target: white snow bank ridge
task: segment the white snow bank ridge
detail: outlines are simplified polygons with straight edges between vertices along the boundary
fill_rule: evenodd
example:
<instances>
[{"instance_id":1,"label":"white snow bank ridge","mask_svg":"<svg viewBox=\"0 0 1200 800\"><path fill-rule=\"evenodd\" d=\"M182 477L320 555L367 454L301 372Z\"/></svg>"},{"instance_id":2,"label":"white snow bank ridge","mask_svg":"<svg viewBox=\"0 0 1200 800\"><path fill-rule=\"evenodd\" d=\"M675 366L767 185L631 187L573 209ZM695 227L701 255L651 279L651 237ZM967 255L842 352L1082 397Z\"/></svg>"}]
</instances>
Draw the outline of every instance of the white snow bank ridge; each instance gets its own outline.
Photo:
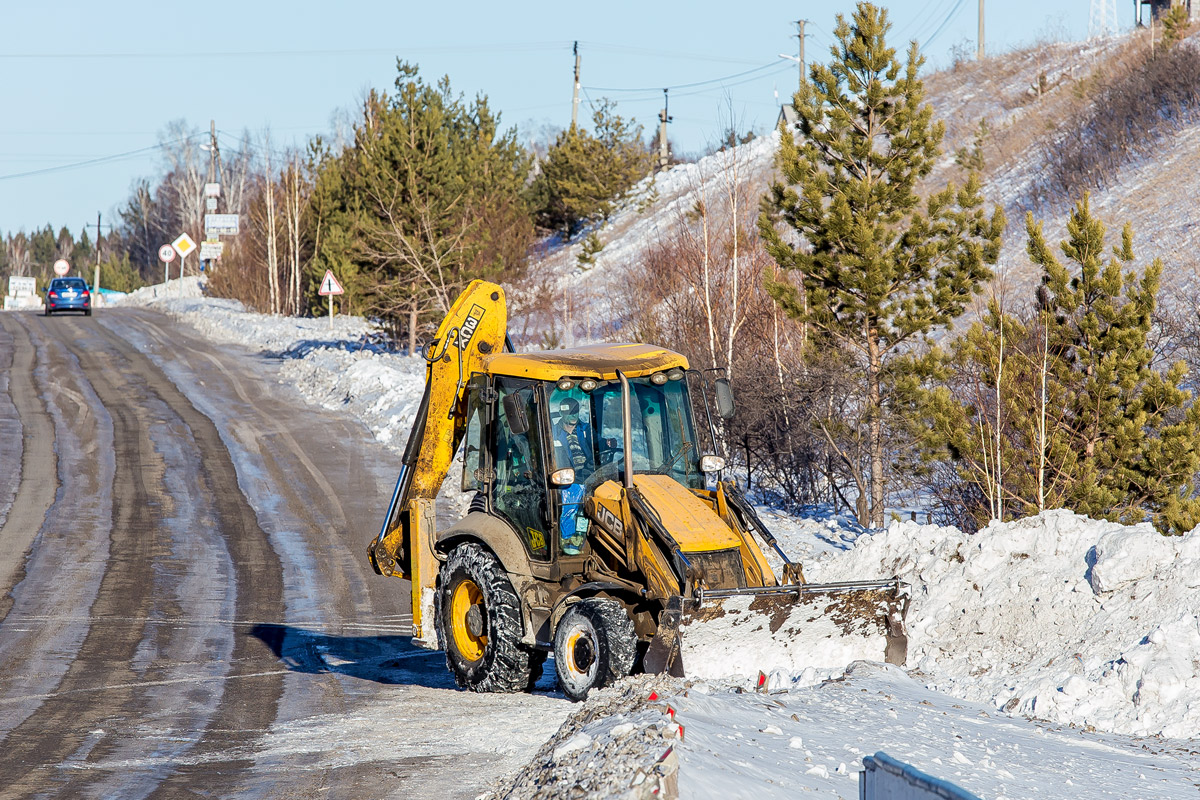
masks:
<instances>
[{"instance_id":1,"label":"white snow bank ridge","mask_svg":"<svg viewBox=\"0 0 1200 800\"><path fill-rule=\"evenodd\" d=\"M917 670L931 688L1016 713L1062 723L1127 734L1190 738L1200 733L1200 532L1166 538L1147 524L1130 527L1088 519L1060 509L1010 523L995 523L971 537L956 529L904 522L874 535L860 537L852 550L824 557L809 568L810 579L821 581L896 575L912 585L913 596L907 619L909 634L908 668Z\"/></svg>"}]
</instances>

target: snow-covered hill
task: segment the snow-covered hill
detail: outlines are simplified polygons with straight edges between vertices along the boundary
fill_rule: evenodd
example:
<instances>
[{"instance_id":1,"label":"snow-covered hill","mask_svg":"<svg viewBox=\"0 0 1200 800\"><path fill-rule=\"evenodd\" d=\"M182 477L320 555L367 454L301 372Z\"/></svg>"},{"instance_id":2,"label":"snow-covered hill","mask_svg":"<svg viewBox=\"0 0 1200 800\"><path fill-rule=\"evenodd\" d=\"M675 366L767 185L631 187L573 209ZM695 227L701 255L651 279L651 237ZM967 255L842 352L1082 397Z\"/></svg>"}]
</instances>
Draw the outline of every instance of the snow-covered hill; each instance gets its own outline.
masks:
<instances>
[{"instance_id":1,"label":"snow-covered hill","mask_svg":"<svg viewBox=\"0 0 1200 800\"><path fill-rule=\"evenodd\" d=\"M1004 209L1008 224L996 273L1013 300L1027 303L1041 274L1026 256L1025 213L1032 212L1052 244L1066 237L1066 224L1072 202L1047 201L1034 190L1055 150L1047 145L1071 114L1079 114L1074 95L1094 75L1103 74L1110 59L1128 56L1130 48L1141 47L1144 32L1080 43L1047 43L927 75L925 92L937 118L947 124L942 158L926 186L936 189L951 181L961 184L965 176L955 163L955 151L972 145L980 120L986 118L992 131L985 144L984 198ZM573 241L547 240L530 269L540 280L550 276L575 291L588 287L595 298L638 264L640 252L708 193L709 201L721 191L725 168L735 157L750 180L764 190L773 178L779 133L773 132L738 147L735 155L720 151L691 164L678 165L641 184L607 222L580 234ZM1135 254L1140 267L1157 257L1164 259L1162 303L1188 302L1200 283L1200 127L1195 126L1162 136L1153 156L1129 162L1108 184L1092 191L1092 211L1107 225L1114 245L1126 221L1133 225ZM605 246L592 269L584 273L576 262L586 236L594 231ZM1199 30L1186 43L1200 48Z\"/></svg>"}]
</instances>

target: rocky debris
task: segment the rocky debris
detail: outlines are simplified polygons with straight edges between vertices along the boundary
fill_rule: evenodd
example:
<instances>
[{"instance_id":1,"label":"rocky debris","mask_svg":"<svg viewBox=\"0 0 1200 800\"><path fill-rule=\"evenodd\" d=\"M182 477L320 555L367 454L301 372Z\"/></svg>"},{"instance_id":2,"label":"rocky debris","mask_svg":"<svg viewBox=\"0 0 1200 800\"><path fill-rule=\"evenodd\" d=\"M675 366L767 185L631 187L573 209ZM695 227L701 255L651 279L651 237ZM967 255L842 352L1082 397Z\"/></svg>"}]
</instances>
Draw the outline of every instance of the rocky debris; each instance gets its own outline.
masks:
<instances>
[{"instance_id":1,"label":"rocky debris","mask_svg":"<svg viewBox=\"0 0 1200 800\"><path fill-rule=\"evenodd\" d=\"M683 682L665 676L641 675L625 679L612 687L594 692L562 725L555 735L545 743L523 770L503 780L499 786L479 800L550 800L584 798L591 800L636 800L678 797L677 780L678 761L673 748L685 733L662 698L680 692Z\"/></svg>"}]
</instances>

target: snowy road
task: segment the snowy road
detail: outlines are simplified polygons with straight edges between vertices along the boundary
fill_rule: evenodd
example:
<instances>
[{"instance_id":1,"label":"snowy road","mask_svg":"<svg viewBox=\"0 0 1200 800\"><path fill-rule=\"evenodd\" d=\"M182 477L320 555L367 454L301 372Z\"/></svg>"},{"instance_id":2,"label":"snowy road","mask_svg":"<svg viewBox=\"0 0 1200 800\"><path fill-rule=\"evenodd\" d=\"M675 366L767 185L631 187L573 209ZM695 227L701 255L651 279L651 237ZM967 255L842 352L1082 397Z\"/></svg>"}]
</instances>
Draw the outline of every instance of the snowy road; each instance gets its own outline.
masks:
<instances>
[{"instance_id":1,"label":"snowy road","mask_svg":"<svg viewBox=\"0 0 1200 800\"><path fill-rule=\"evenodd\" d=\"M91 318L44 318L23 312L0 315L0 676L0 796L118 797L474 797L498 774L516 767L554 731L569 709L565 700L547 695L478 698L455 690L441 658L408 645L407 584L371 575L363 554L396 477L397 459L348 416L316 410L282 382L278 361L234 347L215 345L156 312L110 308Z\"/></svg>"}]
</instances>

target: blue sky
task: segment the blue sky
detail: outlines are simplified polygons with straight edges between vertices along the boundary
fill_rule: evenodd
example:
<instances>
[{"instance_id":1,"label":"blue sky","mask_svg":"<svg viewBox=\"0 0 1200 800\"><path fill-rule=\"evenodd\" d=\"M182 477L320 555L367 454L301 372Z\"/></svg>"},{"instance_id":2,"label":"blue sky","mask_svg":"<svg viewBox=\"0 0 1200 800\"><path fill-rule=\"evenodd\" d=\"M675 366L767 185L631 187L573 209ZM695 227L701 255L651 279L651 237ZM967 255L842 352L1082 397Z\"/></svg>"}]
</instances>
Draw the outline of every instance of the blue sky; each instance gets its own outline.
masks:
<instances>
[{"instance_id":1,"label":"blue sky","mask_svg":"<svg viewBox=\"0 0 1200 800\"><path fill-rule=\"evenodd\" d=\"M303 145L312 135L329 131L334 118L353 109L369 87L391 88L397 55L418 63L427 78L448 74L455 91L486 94L504 123L534 134L545 126L566 126L571 118L572 41L581 42L583 95L580 117L590 119L589 105L606 96L618 101L618 112L654 128L664 86L672 86L670 136L680 151L697 152L720 136L732 113L740 129L767 130L777 116L776 92L785 99L797 81L796 64L778 56L797 52L795 19L808 19L806 57L827 60L836 13L851 13L854 2L525 2L371 2L367 0L268 2L214 0L201 4L150 2L29 2L0 0L0 232L63 224L76 233L100 211L108 218L127 198L134 179L159 175L162 160L155 147L169 122L180 119L205 132L213 118L227 147L245 130L257 134L269 128L274 145ZM1083 0L991 0L985 15L987 49L993 54L1042 40L1075 40L1087 36L1090 3ZM975 48L978 0L906 0L888 4L896 44L916 38L934 68L948 63L953 46ZM1115 4L1123 29L1133 22L1129 2Z\"/></svg>"}]
</instances>

